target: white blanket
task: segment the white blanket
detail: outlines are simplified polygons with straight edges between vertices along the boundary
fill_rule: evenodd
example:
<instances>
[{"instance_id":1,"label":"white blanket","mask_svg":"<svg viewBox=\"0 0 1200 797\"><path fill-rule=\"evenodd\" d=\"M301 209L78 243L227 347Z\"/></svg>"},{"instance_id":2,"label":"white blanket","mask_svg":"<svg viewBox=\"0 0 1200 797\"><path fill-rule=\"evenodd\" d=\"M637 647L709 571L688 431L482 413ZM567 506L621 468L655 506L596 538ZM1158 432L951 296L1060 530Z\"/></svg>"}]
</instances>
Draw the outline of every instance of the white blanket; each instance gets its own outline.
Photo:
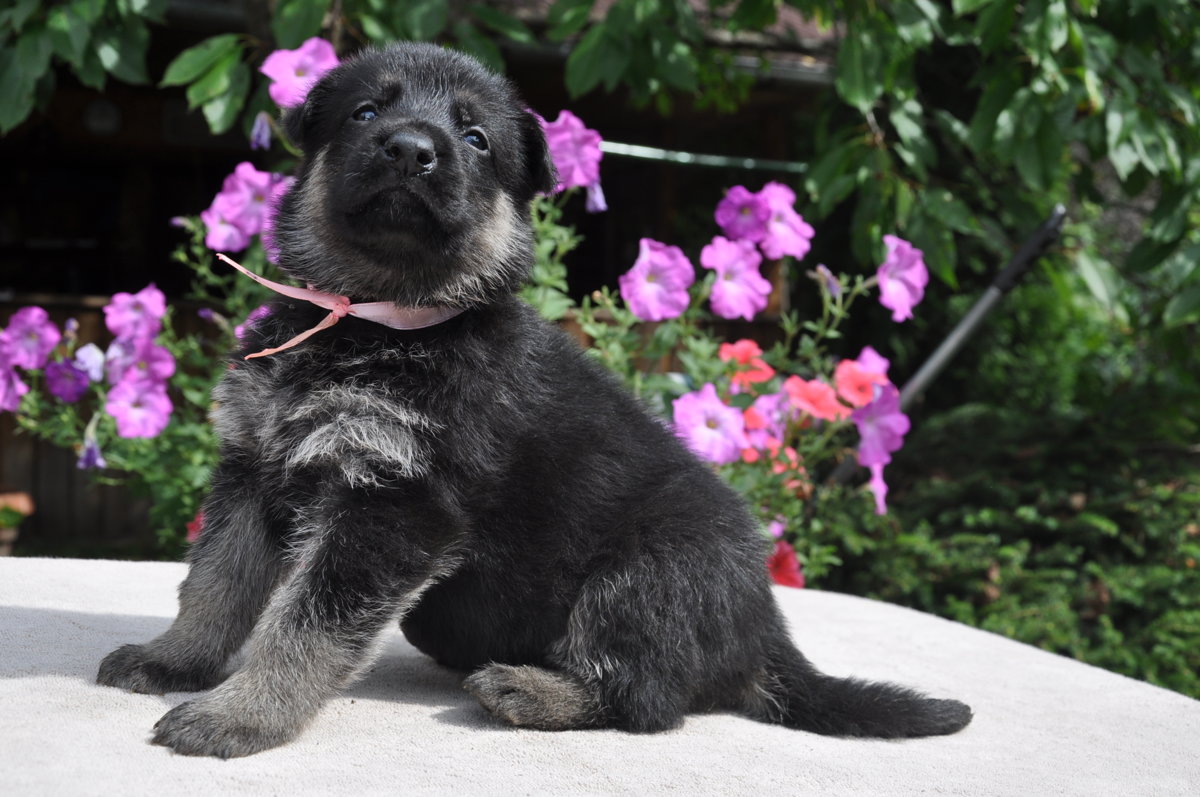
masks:
<instances>
[{"instance_id":1,"label":"white blanket","mask_svg":"<svg viewBox=\"0 0 1200 797\"><path fill-rule=\"evenodd\" d=\"M801 649L826 672L891 680L972 705L974 723L955 736L899 742L834 739L772 726L725 714L690 716L679 730L653 736L614 731L540 732L508 728L492 720L460 687L460 677L419 654L395 631L368 676L330 703L298 739L278 749L231 761L180 756L147 742L154 721L186 695L146 696L93 684L100 658L123 643L147 641L167 627L176 610L175 588L186 572L179 564L0 558L0 795L273 795L472 794L953 795L1200 795L1200 702L959 624L892 605L814 590L776 589Z\"/></svg>"}]
</instances>

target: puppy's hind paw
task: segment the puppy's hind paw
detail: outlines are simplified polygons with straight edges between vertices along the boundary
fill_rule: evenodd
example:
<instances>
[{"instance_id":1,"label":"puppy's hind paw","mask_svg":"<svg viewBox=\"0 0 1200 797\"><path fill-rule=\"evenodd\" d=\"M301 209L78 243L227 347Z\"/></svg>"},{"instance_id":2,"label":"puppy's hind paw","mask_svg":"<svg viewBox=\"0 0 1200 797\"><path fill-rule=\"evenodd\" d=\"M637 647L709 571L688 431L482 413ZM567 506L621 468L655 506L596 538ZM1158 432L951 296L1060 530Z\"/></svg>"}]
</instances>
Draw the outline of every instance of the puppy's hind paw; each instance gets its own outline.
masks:
<instances>
[{"instance_id":1,"label":"puppy's hind paw","mask_svg":"<svg viewBox=\"0 0 1200 797\"><path fill-rule=\"evenodd\" d=\"M513 725L544 730L562 730L591 727L599 724L601 716L599 702L587 686L568 674L530 666L515 666L492 664L474 673L464 680L464 688L476 697L484 708L500 719Z\"/></svg>"},{"instance_id":2,"label":"puppy's hind paw","mask_svg":"<svg viewBox=\"0 0 1200 797\"><path fill-rule=\"evenodd\" d=\"M211 688L221 681L221 677L217 672L174 666L154 655L147 645L125 645L106 656L101 663L97 677L97 684L127 689L134 692L148 694L164 694L168 692L200 691Z\"/></svg>"}]
</instances>

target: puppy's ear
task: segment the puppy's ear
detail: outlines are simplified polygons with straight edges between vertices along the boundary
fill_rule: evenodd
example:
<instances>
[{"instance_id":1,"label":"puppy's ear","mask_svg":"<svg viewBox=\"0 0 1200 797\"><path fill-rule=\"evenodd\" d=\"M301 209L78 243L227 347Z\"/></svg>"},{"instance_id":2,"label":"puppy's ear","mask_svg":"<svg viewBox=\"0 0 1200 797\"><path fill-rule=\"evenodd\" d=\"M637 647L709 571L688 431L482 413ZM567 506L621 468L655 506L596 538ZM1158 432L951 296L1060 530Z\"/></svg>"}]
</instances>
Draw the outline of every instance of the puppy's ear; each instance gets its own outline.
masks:
<instances>
[{"instance_id":1,"label":"puppy's ear","mask_svg":"<svg viewBox=\"0 0 1200 797\"><path fill-rule=\"evenodd\" d=\"M302 105L284 109L282 113L281 126L290 141L303 151L310 153L316 148L313 144L315 132L320 124L321 109L329 107L329 100L336 92L336 76L327 75L311 88Z\"/></svg>"},{"instance_id":2,"label":"puppy's ear","mask_svg":"<svg viewBox=\"0 0 1200 797\"><path fill-rule=\"evenodd\" d=\"M523 114L524 134L524 159L530 196L540 193L551 193L558 183L558 174L550 155L541 121L533 111L527 111Z\"/></svg>"}]
</instances>

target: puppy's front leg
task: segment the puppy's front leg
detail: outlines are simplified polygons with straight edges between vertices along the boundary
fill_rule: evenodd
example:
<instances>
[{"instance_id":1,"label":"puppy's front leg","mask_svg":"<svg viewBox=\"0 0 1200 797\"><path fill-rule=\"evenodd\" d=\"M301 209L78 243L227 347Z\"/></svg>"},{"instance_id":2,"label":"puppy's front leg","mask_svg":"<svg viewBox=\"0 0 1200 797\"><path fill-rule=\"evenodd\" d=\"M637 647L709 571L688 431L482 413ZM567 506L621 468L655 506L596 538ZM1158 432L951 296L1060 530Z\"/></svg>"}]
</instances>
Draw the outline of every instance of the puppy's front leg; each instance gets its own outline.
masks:
<instances>
[{"instance_id":1,"label":"puppy's front leg","mask_svg":"<svg viewBox=\"0 0 1200 797\"><path fill-rule=\"evenodd\" d=\"M189 552L190 568L179 594L180 613L167 631L147 644L126 645L110 653L100 665L97 683L152 694L209 689L222 679L227 658L247 639L278 577L282 565L281 531L272 528L270 495L245 468L224 462L213 475L213 492L205 506L205 530Z\"/></svg>"},{"instance_id":2,"label":"puppy's front leg","mask_svg":"<svg viewBox=\"0 0 1200 797\"><path fill-rule=\"evenodd\" d=\"M246 664L210 693L172 709L156 724L153 741L181 753L225 758L248 755L292 740L326 701L368 665L381 632L418 598L422 590L453 567L457 524L449 513L438 511L430 501L381 501L377 490L373 495L323 504L327 510L311 529L294 570L272 596L248 643Z\"/></svg>"}]
</instances>

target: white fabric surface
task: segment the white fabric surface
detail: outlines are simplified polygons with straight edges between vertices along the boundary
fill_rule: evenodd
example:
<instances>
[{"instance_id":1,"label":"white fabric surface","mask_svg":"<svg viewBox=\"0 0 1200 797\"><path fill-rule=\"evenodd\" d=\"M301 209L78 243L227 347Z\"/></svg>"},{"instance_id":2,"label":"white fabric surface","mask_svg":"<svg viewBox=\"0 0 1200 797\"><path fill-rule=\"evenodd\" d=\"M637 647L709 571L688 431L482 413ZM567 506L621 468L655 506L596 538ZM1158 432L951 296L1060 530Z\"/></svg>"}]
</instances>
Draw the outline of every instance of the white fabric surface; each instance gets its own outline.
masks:
<instances>
[{"instance_id":1,"label":"white fabric surface","mask_svg":"<svg viewBox=\"0 0 1200 797\"><path fill-rule=\"evenodd\" d=\"M645 736L605 730L552 733L513 729L494 722L460 687L460 676L439 667L410 647L396 629L369 675L327 706L297 741L251 757L227 761L179 756L147 742L153 722L186 695L145 696L93 684L100 658L122 643L147 641L167 627L176 610L175 588L186 572L183 564L0 558L0 794L15 795L597 794L842 795L1200 795L1200 702L959 624L896 606L814 590L776 589L800 648L829 673L893 680L970 703L976 713L972 725L955 736L898 742L833 739L772 726L725 714L691 716L677 731Z\"/></svg>"}]
</instances>

